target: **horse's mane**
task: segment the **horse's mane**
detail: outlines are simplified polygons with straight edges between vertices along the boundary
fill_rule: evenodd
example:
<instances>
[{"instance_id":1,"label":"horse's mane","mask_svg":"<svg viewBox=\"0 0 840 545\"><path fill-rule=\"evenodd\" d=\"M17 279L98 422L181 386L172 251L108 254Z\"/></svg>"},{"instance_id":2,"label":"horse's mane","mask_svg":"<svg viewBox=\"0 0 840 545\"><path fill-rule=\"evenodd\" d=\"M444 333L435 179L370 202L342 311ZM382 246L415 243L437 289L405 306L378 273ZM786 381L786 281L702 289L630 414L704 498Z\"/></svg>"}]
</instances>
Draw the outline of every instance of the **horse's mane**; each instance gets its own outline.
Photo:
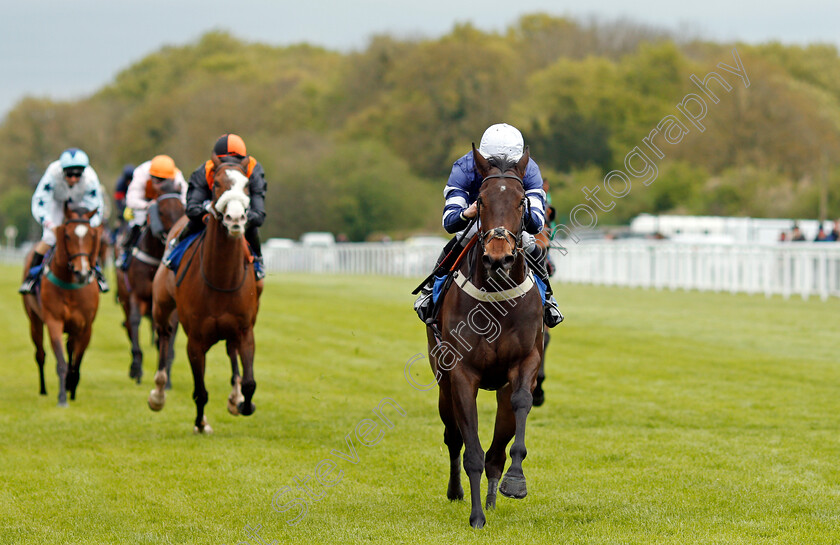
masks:
<instances>
[{"instance_id":1,"label":"horse's mane","mask_svg":"<svg viewBox=\"0 0 840 545\"><path fill-rule=\"evenodd\" d=\"M507 171L512 170L517 166L518 160L511 157L503 154L503 155L490 156L487 160L491 167L497 168L503 173Z\"/></svg>"}]
</instances>

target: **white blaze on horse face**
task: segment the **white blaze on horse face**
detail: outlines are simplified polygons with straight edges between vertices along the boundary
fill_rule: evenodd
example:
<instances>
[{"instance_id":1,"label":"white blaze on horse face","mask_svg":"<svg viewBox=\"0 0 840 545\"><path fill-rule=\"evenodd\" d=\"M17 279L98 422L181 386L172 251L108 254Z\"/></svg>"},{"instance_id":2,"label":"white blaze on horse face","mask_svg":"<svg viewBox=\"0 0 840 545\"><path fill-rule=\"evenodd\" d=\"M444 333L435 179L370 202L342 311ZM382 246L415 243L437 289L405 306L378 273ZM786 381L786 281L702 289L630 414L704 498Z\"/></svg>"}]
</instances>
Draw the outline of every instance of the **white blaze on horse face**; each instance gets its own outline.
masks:
<instances>
[{"instance_id":1,"label":"white blaze on horse face","mask_svg":"<svg viewBox=\"0 0 840 545\"><path fill-rule=\"evenodd\" d=\"M214 208L223 216L223 224L231 235L237 236L244 233L245 225L247 218L247 213L250 203L250 199L245 193L245 188L248 183L248 178L241 173L235 170L228 170L226 174L228 178L232 183L231 187L221 195Z\"/></svg>"},{"instance_id":2,"label":"white blaze on horse face","mask_svg":"<svg viewBox=\"0 0 840 545\"><path fill-rule=\"evenodd\" d=\"M505 185L501 185L500 187L500 191L503 192L506 190L506 186Z\"/></svg>"},{"instance_id":3,"label":"white blaze on horse face","mask_svg":"<svg viewBox=\"0 0 840 545\"><path fill-rule=\"evenodd\" d=\"M80 224L75 227L74 232L76 236L80 239L84 238L88 231L88 226L83 224Z\"/></svg>"}]
</instances>

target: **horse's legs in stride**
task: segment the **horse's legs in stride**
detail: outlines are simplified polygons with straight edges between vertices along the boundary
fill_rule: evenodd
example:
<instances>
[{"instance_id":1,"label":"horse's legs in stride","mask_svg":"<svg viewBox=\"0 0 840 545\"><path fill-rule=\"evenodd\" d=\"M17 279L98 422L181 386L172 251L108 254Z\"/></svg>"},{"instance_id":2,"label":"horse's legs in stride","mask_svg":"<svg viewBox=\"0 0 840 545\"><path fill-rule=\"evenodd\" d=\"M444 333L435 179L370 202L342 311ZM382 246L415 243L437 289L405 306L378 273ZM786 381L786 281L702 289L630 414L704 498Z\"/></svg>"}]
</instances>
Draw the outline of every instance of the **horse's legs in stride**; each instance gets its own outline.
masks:
<instances>
[{"instance_id":1,"label":"horse's legs in stride","mask_svg":"<svg viewBox=\"0 0 840 545\"><path fill-rule=\"evenodd\" d=\"M527 494L526 480L522 468L522 463L527 454L525 443L525 429L527 416L532 406L532 392L535 384L541 356L540 351L535 350L518 366L518 372L513 374L509 384L512 393L510 398L511 406L515 416L515 435L514 442L510 450L511 464L500 485L499 490L504 496L519 499L524 498Z\"/></svg>"},{"instance_id":2,"label":"horse's legs in stride","mask_svg":"<svg viewBox=\"0 0 840 545\"><path fill-rule=\"evenodd\" d=\"M70 399L75 401L76 389L80 380L80 367L83 356L89 344L92 332L92 325L89 324L87 328L81 332L77 338L70 337L67 344L69 368L67 378L67 388L70 393Z\"/></svg>"},{"instance_id":3,"label":"horse's legs in stride","mask_svg":"<svg viewBox=\"0 0 840 545\"><path fill-rule=\"evenodd\" d=\"M175 346L178 329L178 321L177 312L173 312L170 318L169 326L170 325L171 334L166 355L166 377L165 390L172 390L171 376L172 378L171 368L174 360Z\"/></svg>"},{"instance_id":4,"label":"horse's legs in stride","mask_svg":"<svg viewBox=\"0 0 840 545\"><path fill-rule=\"evenodd\" d=\"M171 314L158 315L162 312L158 305L153 312L155 313L154 320L158 341L158 369L154 377L155 389L151 391L148 400L149 407L154 411L159 411L164 407L165 401L165 387L168 377L167 368L168 356L171 352L171 346L174 341L174 332L171 322ZM158 324L164 324L162 327Z\"/></svg>"},{"instance_id":5,"label":"horse's legs in stride","mask_svg":"<svg viewBox=\"0 0 840 545\"><path fill-rule=\"evenodd\" d=\"M496 391L497 403L497 409L493 439L485 459L485 471L488 481L488 488L486 502L486 508L491 509L495 508L498 486L506 460L506 447L515 433L516 422L511 403L511 395L510 384Z\"/></svg>"},{"instance_id":6,"label":"horse's legs in stride","mask_svg":"<svg viewBox=\"0 0 840 545\"><path fill-rule=\"evenodd\" d=\"M129 297L129 306L130 308L128 324L128 331L132 346L131 350L132 356L132 361L129 374L130 378L135 379L137 384L141 384L142 374L142 364L143 354L140 345L140 325L142 318L142 314L139 300L133 292Z\"/></svg>"},{"instance_id":7,"label":"horse's legs in stride","mask_svg":"<svg viewBox=\"0 0 840 545\"><path fill-rule=\"evenodd\" d=\"M543 338L543 351L539 371L537 377L537 384L533 394L533 406L537 407L542 406L545 400L545 397L542 385L545 379L545 353L550 340L550 334L544 327Z\"/></svg>"},{"instance_id":8,"label":"horse's legs in stride","mask_svg":"<svg viewBox=\"0 0 840 545\"><path fill-rule=\"evenodd\" d=\"M465 445L464 456L464 468L468 476L470 484L471 506L470 523L472 527L479 529L485 525L486 519L481 506L481 479L484 469L484 451L482 450L478 434L478 423L476 401L478 386L478 377L470 376L457 368L450 372L450 378L452 385L451 391L455 415Z\"/></svg>"},{"instance_id":9,"label":"horse's legs in stride","mask_svg":"<svg viewBox=\"0 0 840 545\"><path fill-rule=\"evenodd\" d=\"M60 321L54 320L50 320L47 324L51 345L56 358L56 369L59 385L58 406L63 407L67 407L66 380L68 369L64 354L64 348L62 345L63 325Z\"/></svg>"},{"instance_id":10,"label":"horse's legs in stride","mask_svg":"<svg viewBox=\"0 0 840 545\"><path fill-rule=\"evenodd\" d=\"M250 327L240 337L238 351L242 360L242 375L241 388L244 400L238 403L237 408L240 415L247 416L253 414L256 408L252 401L253 396L256 388L256 383L254 378L253 367L255 352L255 344L254 340L253 327Z\"/></svg>"},{"instance_id":11,"label":"horse's legs in stride","mask_svg":"<svg viewBox=\"0 0 840 545\"><path fill-rule=\"evenodd\" d=\"M204 414L204 408L208 400L208 393L206 389L204 381L206 349L200 342L189 337L187 347L187 352L191 367L194 380L194 387L193 396L196 406L196 415L194 433L212 433L212 428L210 427Z\"/></svg>"},{"instance_id":12,"label":"horse's legs in stride","mask_svg":"<svg viewBox=\"0 0 840 545\"><path fill-rule=\"evenodd\" d=\"M27 307L27 312L30 322L30 332L33 343L35 347L35 358L39 369L40 395L47 395L44 373L45 353L43 346L43 332L44 324L34 311L30 311Z\"/></svg>"},{"instance_id":13,"label":"horse's legs in stride","mask_svg":"<svg viewBox=\"0 0 840 545\"><path fill-rule=\"evenodd\" d=\"M238 354L236 344L228 339L226 346L227 353L230 360L232 373L231 380L232 391L228 398L227 405L229 413L236 416L239 415L238 404L244 401L244 397L241 391L241 379L239 371L238 358Z\"/></svg>"},{"instance_id":14,"label":"horse's legs in stride","mask_svg":"<svg viewBox=\"0 0 840 545\"><path fill-rule=\"evenodd\" d=\"M463 500L464 494L461 482L461 450L464 443L454 415L454 409L451 397L451 385L447 375L443 375L440 382L439 395L439 413L445 427L444 434L444 441L449 450L450 462L450 473L447 491L447 498L451 500Z\"/></svg>"}]
</instances>

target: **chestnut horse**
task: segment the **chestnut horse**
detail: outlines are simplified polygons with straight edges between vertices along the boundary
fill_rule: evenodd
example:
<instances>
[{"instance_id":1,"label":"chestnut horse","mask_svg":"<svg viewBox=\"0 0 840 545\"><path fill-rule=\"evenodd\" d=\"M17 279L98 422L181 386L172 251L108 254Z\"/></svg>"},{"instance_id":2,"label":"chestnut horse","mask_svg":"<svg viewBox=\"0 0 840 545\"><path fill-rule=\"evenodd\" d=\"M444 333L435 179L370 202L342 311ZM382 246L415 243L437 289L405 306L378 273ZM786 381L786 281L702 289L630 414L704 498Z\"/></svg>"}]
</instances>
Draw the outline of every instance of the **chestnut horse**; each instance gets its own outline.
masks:
<instances>
[{"instance_id":1,"label":"chestnut horse","mask_svg":"<svg viewBox=\"0 0 840 545\"><path fill-rule=\"evenodd\" d=\"M139 330L141 319L145 316L151 320L152 296L152 284L154 276L165 250L166 236L176 223L185 213L185 207L181 200L181 191L170 179L156 187L156 194L152 196L153 200L148 209L148 222L132 251L131 261L126 271L118 268L116 273L118 298L124 311L126 328L131 345L132 361L129 371L129 377L140 383L143 375L142 369L143 353L140 347ZM173 357L174 343L170 343L167 371L170 371ZM177 314L173 312L173 336L177 330Z\"/></svg>"},{"instance_id":2,"label":"chestnut horse","mask_svg":"<svg viewBox=\"0 0 840 545\"><path fill-rule=\"evenodd\" d=\"M526 266L522 240L527 203L522 179L529 160L528 148L518 162L485 158L472 147L478 173L484 178L478 197L479 230L477 240L461 263L451 289L445 294L440 313L440 332L427 328L430 363L439 385L439 412L445 427L444 440L450 455L450 474L447 495L450 500L463 499L461 480L461 447L465 447L463 465L470 482L471 509L470 524L478 529L487 522L481 504L481 475L486 472L488 483L486 508L495 508L497 490L507 497L524 498L527 492L522 462L526 455L525 426L543 350L543 308L539 292ZM497 409L493 441L485 457L479 440L476 399L478 388L496 391ZM505 448L515 435L510 453L512 464L499 485L506 459Z\"/></svg>"},{"instance_id":3,"label":"chestnut horse","mask_svg":"<svg viewBox=\"0 0 840 545\"><path fill-rule=\"evenodd\" d=\"M30 322L30 334L36 350L35 357L40 372L40 395L46 395L44 371L45 352L43 346L43 326L46 325L57 364L56 368L59 381L58 406L67 407L67 390L71 400L75 400L76 389L80 379L80 365L91 336L93 322L98 309L99 289L93 271L99 251L102 227L91 227L90 219L97 212L71 208L65 204L65 222L55 228L56 242L50 258L45 262L39 289L36 293L23 296L24 307ZM24 274L28 271L32 256L31 252L26 258ZM67 354L65 359L63 340L65 333Z\"/></svg>"},{"instance_id":4,"label":"chestnut horse","mask_svg":"<svg viewBox=\"0 0 840 545\"><path fill-rule=\"evenodd\" d=\"M225 339L234 370L233 389L228 400L228 410L233 414L251 415L256 410L252 400L256 385L253 372L255 346L253 329L255 324L263 282L256 280L244 237L249 199L247 195L248 178L244 175L247 159L241 164L215 162L212 187L213 191L212 212L205 217L207 227L184 255L178 270L174 272L161 266L155 276L153 286L153 323L159 338L159 364L155 379L156 389L151 391L148 402L152 410L161 410L165 404L166 362L164 356L168 351L172 336L170 316L177 306L179 320L187 336L187 352L194 379L193 398L196 404L195 433L212 433L203 410L209 398L204 382L206 352L218 341ZM169 235L172 239L187 221L183 217ZM237 373L236 356L241 359L242 369L241 381Z\"/></svg>"}]
</instances>

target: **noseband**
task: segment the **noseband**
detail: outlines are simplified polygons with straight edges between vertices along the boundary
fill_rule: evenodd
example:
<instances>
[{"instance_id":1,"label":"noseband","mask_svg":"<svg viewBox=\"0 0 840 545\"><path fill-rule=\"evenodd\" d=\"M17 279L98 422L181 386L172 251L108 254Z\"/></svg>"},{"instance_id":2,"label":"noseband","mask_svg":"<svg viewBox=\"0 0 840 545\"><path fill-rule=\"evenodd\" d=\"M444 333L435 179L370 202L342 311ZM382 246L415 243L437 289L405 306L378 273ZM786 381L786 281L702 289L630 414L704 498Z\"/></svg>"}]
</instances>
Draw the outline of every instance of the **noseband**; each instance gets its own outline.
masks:
<instances>
[{"instance_id":1,"label":"noseband","mask_svg":"<svg viewBox=\"0 0 840 545\"><path fill-rule=\"evenodd\" d=\"M482 249L482 253L486 253L486 246L487 242L497 239L504 239L511 247L512 254L515 256L522 251L522 234L524 230L526 207L526 201L527 197L523 197L519 207L523 208L518 233L514 233L502 226L489 229L486 231L480 231L479 241ZM518 176L511 174L493 174L485 177L480 184L482 187L486 181L490 179L512 179L518 181L524 190L524 182ZM480 217L480 210L482 202L481 195L477 200L477 217ZM510 242L513 238L513 243Z\"/></svg>"}]
</instances>

